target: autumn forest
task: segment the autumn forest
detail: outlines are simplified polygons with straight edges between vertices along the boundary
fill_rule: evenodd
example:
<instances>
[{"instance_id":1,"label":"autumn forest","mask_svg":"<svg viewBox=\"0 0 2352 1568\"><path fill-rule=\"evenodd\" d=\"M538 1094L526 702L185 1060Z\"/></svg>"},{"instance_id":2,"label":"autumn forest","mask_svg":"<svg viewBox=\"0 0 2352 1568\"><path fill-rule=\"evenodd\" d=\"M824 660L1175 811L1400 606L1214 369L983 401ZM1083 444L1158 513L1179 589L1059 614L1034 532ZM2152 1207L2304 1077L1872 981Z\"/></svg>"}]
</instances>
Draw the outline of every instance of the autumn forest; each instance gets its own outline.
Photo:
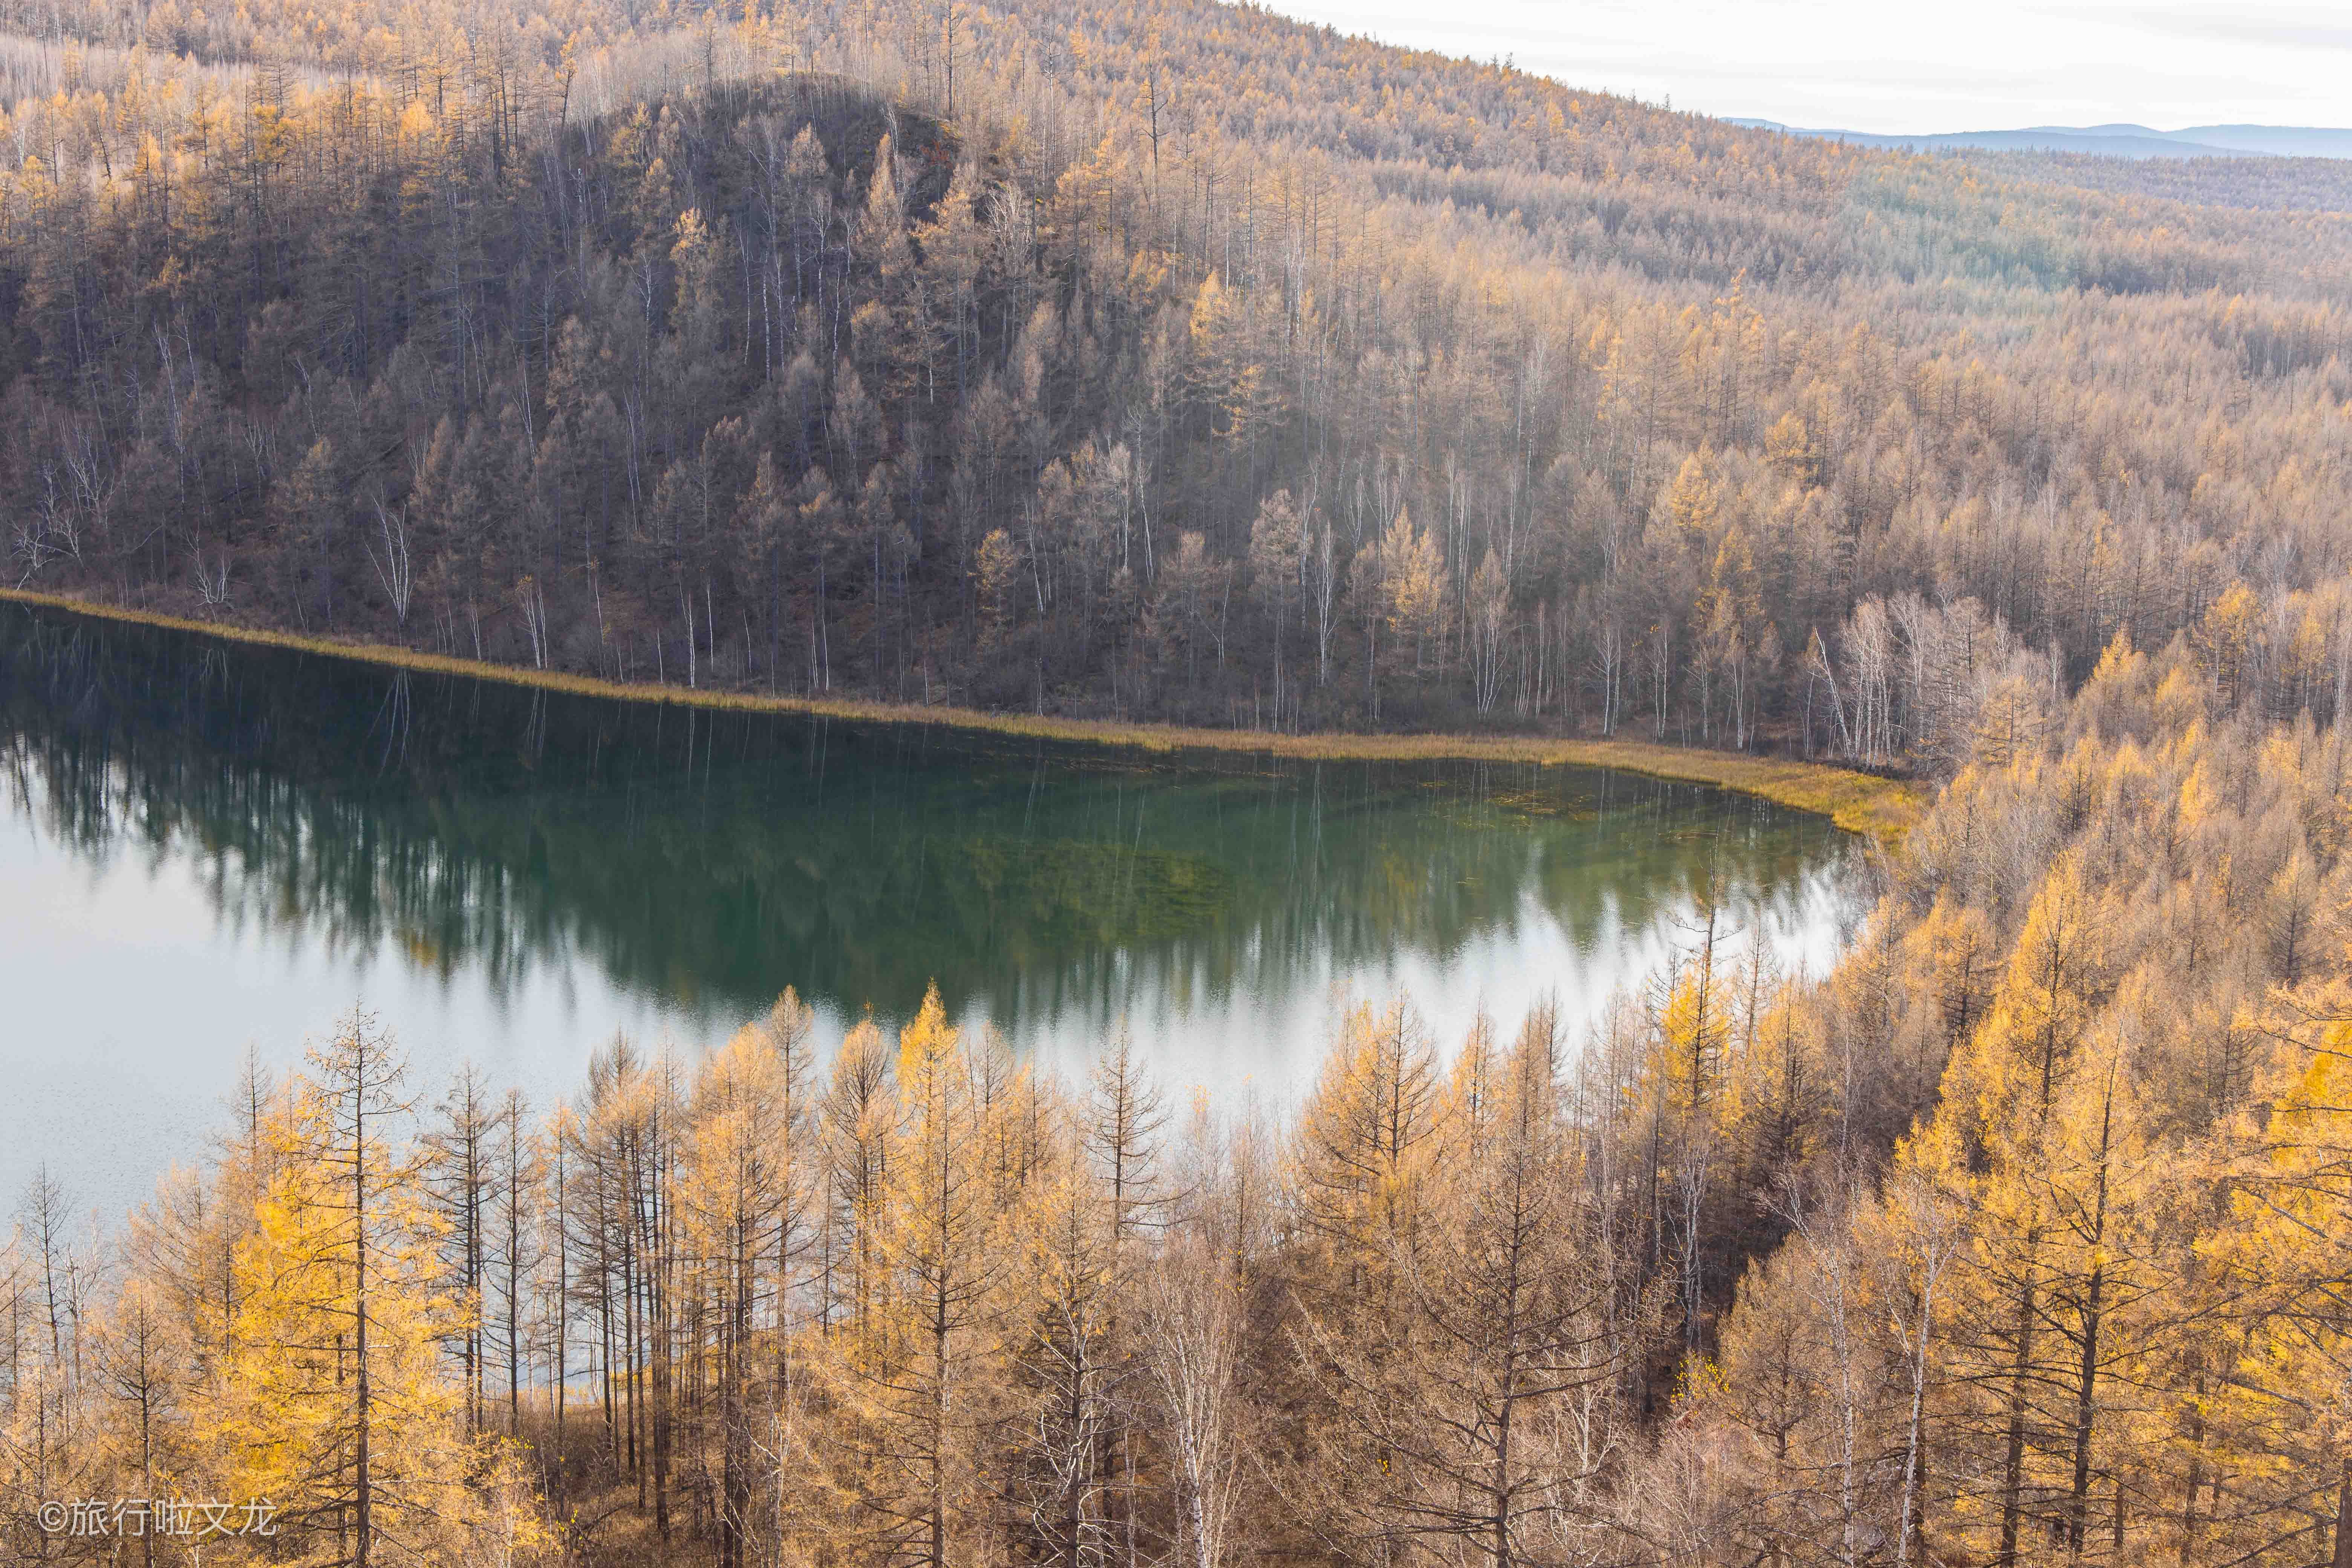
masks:
<instances>
[{"instance_id":1,"label":"autumn forest","mask_svg":"<svg viewBox=\"0 0 2352 1568\"><path fill-rule=\"evenodd\" d=\"M106 1226L46 1176L0 1203L0 1548L7 1561L364 1564L1867 1565L2352 1568L2352 197L2303 163L1905 156L1786 137L1197 0L857 0L713 11L603 0L0 2L0 555L8 588L145 613L632 684L1280 732L1619 738L1828 763L1909 784L1917 810L1871 845L1864 921L1826 973L1770 964L1703 889L1665 965L1573 1029L1551 1005L1440 1037L1404 994L1340 1009L1303 1103L1211 1100L1156 1076L1149 1039L1112 1034L1090 1074L1056 1076L945 1005L829 1031L793 990L718 1050L583 1039L572 1092L544 1104L478 1073L420 1082L392 1018L355 1009L289 1074L247 1061L201 1161ZM211 1533L87 1525L53 1501L235 1498Z\"/></svg>"}]
</instances>

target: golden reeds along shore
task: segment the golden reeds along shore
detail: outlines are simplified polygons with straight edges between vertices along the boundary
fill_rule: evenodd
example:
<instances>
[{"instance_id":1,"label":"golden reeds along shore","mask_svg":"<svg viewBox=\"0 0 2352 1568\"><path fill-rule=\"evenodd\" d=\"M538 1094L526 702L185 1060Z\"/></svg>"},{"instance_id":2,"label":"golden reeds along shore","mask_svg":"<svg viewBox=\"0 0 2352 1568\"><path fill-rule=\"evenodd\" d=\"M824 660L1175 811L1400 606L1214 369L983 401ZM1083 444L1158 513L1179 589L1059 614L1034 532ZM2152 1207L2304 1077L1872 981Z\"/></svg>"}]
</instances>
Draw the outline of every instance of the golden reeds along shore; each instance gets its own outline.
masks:
<instances>
[{"instance_id":1,"label":"golden reeds along shore","mask_svg":"<svg viewBox=\"0 0 2352 1568\"><path fill-rule=\"evenodd\" d=\"M818 715L870 722L933 724L1026 737L1160 752L1203 750L1331 760L1381 761L1454 759L1616 769L1736 791L1832 819L1839 826L1894 847L1924 805L1923 791L1914 783L1818 763L1618 739L1598 740L1435 733L1286 732L1093 720L847 699L795 697L633 682L446 656L396 646L332 638L160 614L60 595L0 587L0 600L99 618L433 673L462 676L585 696L720 710Z\"/></svg>"}]
</instances>

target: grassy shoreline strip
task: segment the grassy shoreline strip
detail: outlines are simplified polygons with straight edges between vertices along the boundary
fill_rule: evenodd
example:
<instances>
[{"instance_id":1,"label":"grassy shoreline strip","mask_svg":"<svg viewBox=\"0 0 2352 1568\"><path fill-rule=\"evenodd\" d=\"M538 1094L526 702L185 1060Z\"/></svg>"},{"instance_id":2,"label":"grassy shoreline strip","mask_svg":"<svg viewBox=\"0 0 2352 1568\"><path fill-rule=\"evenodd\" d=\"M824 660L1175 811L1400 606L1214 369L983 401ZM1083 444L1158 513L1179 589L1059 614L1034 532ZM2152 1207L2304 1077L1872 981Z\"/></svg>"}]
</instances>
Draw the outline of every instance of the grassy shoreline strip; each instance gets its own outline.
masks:
<instances>
[{"instance_id":1,"label":"grassy shoreline strip","mask_svg":"<svg viewBox=\"0 0 2352 1568\"><path fill-rule=\"evenodd\" d=\"M520 668L404 648L184 618L60 595L0 587L0 600L105 619L432 673L462 676L578 695L709 709L824 716L870 722L919 723L1159 752L1207 750L1314 759L1369 761L1466 760L1612 768L1743 793L1832 819L1837 826L1894 847L1921 807L1922 793L1912 784L1821 763L1630 741L1439 734L1286 733L998 713L963 708L706 690Z\"/></svg>"}]
</instances>

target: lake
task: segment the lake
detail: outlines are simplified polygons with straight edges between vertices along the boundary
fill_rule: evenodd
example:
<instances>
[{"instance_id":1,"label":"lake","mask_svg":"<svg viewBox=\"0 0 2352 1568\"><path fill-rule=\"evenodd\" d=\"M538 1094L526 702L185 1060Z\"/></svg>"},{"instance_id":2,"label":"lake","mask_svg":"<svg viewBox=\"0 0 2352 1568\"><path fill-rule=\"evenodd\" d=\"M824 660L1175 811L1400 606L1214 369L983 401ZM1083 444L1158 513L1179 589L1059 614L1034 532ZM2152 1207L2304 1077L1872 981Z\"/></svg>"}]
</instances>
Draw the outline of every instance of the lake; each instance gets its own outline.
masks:
<instances>
[{"instance_id":1,"label":"lake","mask_svg":"<svg viewBox=\"0 0 2352 1568\"><path fill-rule=\"evenodd\" d=\"M425 1107L468 1059L543 1108L578 1089L589 1052L615 1033L699 1049L796 985L833 1036L869 1007L886 1022L906 1016L935 980L958 1022L994 1021L1022 1052L1076 1072L1123 1019L1168 1088L1287 1105L1310 1083L1339 1005L1405 993L1449 1044L1484 1006L1506 1027L1549 992L1574 1030L1666 962L1712 869L1743 937L1817 972L1832 962L1861 910L1859 845L1824 821L1736 795L1616 772L1470 762L1335 763L1211 752L1165 756L956 730L585 698L0 605L0 1213L44 1163L77 1205L113 1218L173 1163L200 1158L247 1049L281 1068L358 1001L398 1035Z\"/></svg>"}]
</instances>

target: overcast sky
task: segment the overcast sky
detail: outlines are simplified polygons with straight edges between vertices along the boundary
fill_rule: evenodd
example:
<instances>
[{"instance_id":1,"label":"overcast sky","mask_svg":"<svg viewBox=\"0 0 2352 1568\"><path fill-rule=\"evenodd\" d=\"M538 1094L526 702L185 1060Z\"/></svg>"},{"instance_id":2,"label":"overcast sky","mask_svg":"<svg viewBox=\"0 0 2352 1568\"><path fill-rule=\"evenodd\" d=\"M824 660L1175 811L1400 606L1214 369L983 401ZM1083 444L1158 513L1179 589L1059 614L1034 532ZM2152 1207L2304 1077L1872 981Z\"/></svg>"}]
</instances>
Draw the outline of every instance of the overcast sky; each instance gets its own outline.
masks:
<instances>
[{"instance_id":1,"label":"overcast sky","mask_svg":"<svg viewBox=\"0 0 2352 1568\"><path fill-rule=\"evenodd\" d=\"M1573 85L1629 94L1718 116L1763 118L1800 125L1902 133L2130 121L2167 130L2217 123L2352 126L2352 0L2330 5L2212 0L1925 3L1916 0L1271 0L1276 10L1389 41L1484 58L1501 56Z\"/></svg>"}]
</instances>

